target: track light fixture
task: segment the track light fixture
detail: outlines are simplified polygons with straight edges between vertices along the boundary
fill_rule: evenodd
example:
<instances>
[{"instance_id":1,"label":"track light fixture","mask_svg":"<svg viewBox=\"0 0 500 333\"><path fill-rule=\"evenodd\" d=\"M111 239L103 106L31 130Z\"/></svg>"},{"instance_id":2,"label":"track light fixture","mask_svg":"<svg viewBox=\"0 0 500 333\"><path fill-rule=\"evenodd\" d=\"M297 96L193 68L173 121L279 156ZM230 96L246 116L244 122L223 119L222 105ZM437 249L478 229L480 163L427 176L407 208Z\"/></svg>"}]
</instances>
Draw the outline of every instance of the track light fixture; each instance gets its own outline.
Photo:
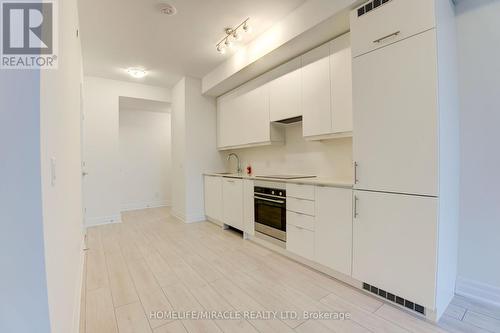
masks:
<instances>
[{"instance_id":1,"label":"track light fixture","mask_svg":"<svg viewBox=\"0 0 500 333\"><path fill-rule=\"evenodd\" d=\"M234 41L240 41L242 38L242 33L251 33L251 28L248 22L250 18L248 18L242 22L234 28L226 28L225 30L226 36L219 41L216 45L216 49L220 54L224 54L227 48L231 47Z\"/></svg>"}]
</instances>

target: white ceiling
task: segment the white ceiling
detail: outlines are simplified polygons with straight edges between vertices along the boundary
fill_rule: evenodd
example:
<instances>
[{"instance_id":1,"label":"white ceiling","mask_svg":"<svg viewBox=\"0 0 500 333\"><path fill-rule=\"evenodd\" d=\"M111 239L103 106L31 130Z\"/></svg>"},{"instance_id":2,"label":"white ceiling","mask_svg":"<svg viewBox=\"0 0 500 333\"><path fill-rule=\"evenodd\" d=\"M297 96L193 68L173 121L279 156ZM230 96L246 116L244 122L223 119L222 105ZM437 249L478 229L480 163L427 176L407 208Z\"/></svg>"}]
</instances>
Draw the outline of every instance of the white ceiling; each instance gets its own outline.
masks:
<instances>
[{"instance_id":1,"label":"white ceiling","mask_svg":"<svg viewBox=\"0 0 500 333\"><path fill-rule=\"evenodd\" d=\"M171 104L170 103L152 100L145 99L120 96L119 99L119 110L130 110L145 111L166 113L170 112L170 108Z\"/></svg>"},{"instance_id":2,"label":"white ceiling","mask_svg":"<svg viewBox=\"0 0 500 333\"><path fill-rule=\"evenodd\" d=\"M245 36L242 43L247 43L270 27L277 21L306 1L303 0L172 0L167 2L176 6L178 13L174 16L168 16L160 13L159 8L160 1L152 0L79 0L80 27L85 74L120 80L125 80L163 86L171 86L185 75L200 78L228 58L232 52L221 55L216 52L215 45L224 35L223 27L236 25L249 16L253 32ZM139 80L134 79L127 75L124 69L134 66L142 66L148 70L148 77Z\"/></svg>"}]
</instances>

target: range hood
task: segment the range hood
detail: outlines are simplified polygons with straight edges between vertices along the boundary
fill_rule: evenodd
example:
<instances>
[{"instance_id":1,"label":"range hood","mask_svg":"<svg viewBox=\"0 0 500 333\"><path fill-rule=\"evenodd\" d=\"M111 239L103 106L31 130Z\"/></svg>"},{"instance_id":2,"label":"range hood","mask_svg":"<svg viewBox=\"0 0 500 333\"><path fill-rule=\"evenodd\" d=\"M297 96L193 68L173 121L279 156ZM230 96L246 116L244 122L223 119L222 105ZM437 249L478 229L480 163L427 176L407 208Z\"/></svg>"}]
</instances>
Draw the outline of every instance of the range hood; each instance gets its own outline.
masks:
<instances>
[{"instance_id":1,"label":"range hood","mask_svg":"<svg viewBox=\"0 0 500 333\"><path fill-rule=\"evenodd\" d=\"M300 122L302 122L302 116L296 116L298 117L294 117L281 120L277 121L275 121L275 123L286 124L292 124Z\"/></svg>"}]
</instances>

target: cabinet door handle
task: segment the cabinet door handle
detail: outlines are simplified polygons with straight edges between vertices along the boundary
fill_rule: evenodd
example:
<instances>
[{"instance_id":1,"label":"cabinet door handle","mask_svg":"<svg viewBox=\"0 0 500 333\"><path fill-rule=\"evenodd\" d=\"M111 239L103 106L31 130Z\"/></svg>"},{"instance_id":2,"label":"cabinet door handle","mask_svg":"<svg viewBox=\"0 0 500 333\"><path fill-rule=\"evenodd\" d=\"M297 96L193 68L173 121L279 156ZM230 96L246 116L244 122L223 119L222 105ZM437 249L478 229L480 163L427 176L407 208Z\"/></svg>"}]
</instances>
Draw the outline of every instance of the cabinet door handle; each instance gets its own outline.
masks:
<instances>
[{"instance_id":1,"label":"cabinet door handle","mask_svg":"<svg viewBox=\"0 0 500 333\"><path fill-rule=\"evenodd\" d=\"M389 38L394 36L398 36L401 32L399 31L397 31L395 32L380 38L373 41L373 43L380 43Z\"/></svg>"},{"instance_id":2,"label":"cabinet door handle","mask_svg":"<svg viewBox=\"0 0 500 333\"><path fill-rule=\"evenodd\" d=\"M357 172L358 162L354 162L354 183L357 184L359 182Z\"/></svg>"},{"instance_id":3,"label":"cabinet door handle","mask_svg":"<svg viewBox=\"0 0 500 333\"><path fill-rule=\"evenodd\" d=\"M359 217L358 208L358 203L359 199L358 196L355 195L354 198L354 218L355 218Z\"/></svg>"}]
</instances>

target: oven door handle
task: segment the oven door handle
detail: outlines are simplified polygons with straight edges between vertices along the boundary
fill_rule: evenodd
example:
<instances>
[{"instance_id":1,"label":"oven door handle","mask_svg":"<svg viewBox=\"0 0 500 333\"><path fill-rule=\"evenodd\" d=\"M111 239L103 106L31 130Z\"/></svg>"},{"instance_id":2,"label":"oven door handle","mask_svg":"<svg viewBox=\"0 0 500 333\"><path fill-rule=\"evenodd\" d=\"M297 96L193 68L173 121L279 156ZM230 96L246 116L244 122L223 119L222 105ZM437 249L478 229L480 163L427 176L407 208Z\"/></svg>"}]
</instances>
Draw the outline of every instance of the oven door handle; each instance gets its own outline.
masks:
<instances>
[{"instance_id":1,"label":"oven door handle","mask_svg":"<svg viewBox=\"0 0 500 333\"><path fill-rule=\"evenodd\" d=\"M275 203L283 204L286 202L283 200L277 200L265 198L258 196L254 196L255 199L257 199L261 200Z\"/></svg>"}]
</instances>

